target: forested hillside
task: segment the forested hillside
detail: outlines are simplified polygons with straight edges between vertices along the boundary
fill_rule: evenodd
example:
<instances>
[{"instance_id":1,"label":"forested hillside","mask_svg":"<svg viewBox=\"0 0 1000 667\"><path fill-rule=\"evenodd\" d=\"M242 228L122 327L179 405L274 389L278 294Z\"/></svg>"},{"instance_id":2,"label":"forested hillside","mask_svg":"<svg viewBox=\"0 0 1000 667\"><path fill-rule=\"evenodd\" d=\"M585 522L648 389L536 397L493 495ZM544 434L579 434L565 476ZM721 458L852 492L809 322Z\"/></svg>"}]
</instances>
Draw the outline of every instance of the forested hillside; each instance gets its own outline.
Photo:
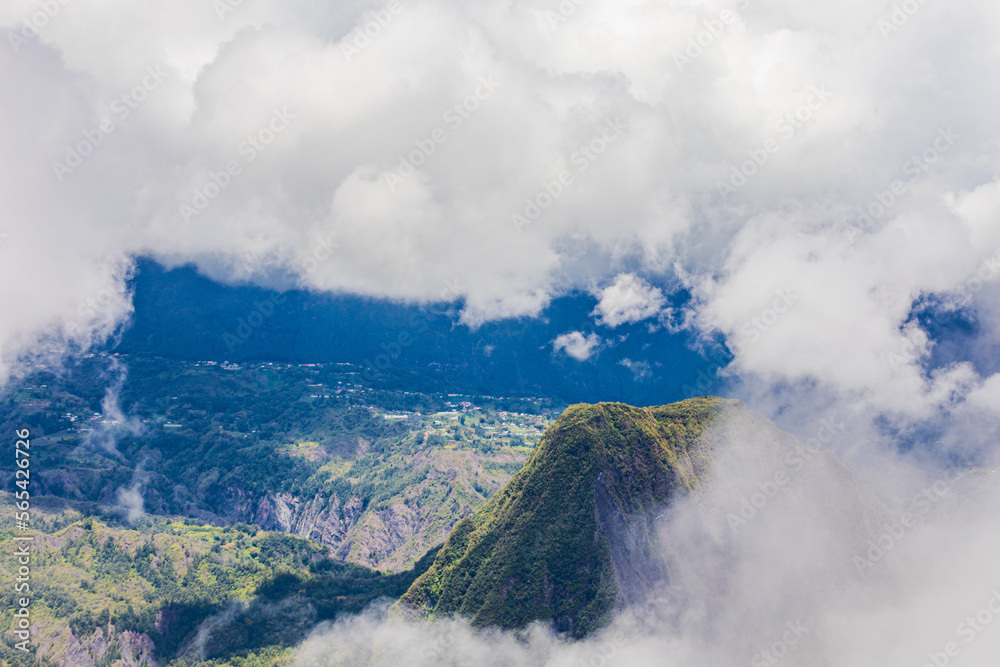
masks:
<instances>
[{"instance_id":1,"label":"forested hillside","mask_svg":"<svg viewBox=\"0 0 1000 667\"><path fill-rule=\"evenodd\" d=\"M13 588L4 587L0 623L4 630L0 647L3 663L18 666L79 664L178 667L201 665L252 667L288 664L289 650L319 621L359 611L378 598L396 599L428 565L434 550L411 571L389 575L333 560L327 547L283 533L268 532L247 524L225 527L211 526L192 519L146 517L130 524L94 505L76 506L50 499L33 506L32 625L36 649L33 656L13 649ZM14 530L12 495L0 495L0 549L12 553ZM5 560L4 579L14 581L16 559Z\"/></svg>"},{"instance_id":2,"label":"forested hillside","mask_svg":"<svg viewBox=\"0 0 1000 667\"><path fill-rule=\"evenodd\" d=\"M365 380L359 368L344 364L216 364L90 355L61 370L41 367L7 386L0 398L0 429L30 428L33 438L33 493L116 507L124 514L181 515L219 526L248 523L309 538L330 547L336 559L394 571L406 570L431 547L442 542L457 521L471 513L518 470L559 407L540 399L509 399L384 390Z\"/></svg>"}]
</instances>

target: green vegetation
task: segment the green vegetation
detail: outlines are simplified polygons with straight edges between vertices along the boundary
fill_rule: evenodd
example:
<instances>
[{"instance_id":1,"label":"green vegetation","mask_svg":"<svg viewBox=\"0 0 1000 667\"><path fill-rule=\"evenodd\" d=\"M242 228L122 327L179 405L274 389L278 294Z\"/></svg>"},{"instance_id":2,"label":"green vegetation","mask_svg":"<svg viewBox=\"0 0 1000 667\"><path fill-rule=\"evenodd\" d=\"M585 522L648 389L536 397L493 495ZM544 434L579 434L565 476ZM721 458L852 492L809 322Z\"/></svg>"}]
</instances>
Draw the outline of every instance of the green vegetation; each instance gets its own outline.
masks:
<instances>
[{"instance_id":1,"label":"green vegetation","mask_svg":"<svg viewBox=\"0 0 1000 667\"><path fill-rule=\"evenodd\" d=\"M135 489L146 512L161 515L197 516L216 525L256 523L267 529L300 532L300 521L314 528L309 535L334 549L339 558L371 567L404 571L520 469L556 409L548 401L390 391L366 382L360 369L346 364L304 365L195 363L92 355L59 372L40 368L5 387L0 397L0 429L30 428L37 445L32 462L34 493L107 506L119 505L121 491ZM385 527L395 519L374 514L384 511L404 516L418 534L401 536ZM514 406L522 412L502 412Z\"/></svg>"},{"instance_id":2,"label":"green vegetation","mask_svg":"<svg viewBox=\"0 0 1000 667\"><path fill-rule=\"evenodd\" d=\"M9 590L0 617L0 664L49 666L66 662L81 651L100 666L146 651L162 665L284 665L290 660L289 648L319 621L359 611L376 598L397 599L428 566L452 527L496 493L523 464L558 408L541 399L511 399L392 391L365 383L357 368L344 364L301 366L263 363L238 366L90 355L56 371L39 367L5 385L0 396L0 428L32 430L32 524L39 534L32 618L37 623L38 655L27 656L11 648ZM11 537L9 496L0 496L0 541L8 548ZM123 491L143 502L139 520L127 524ZM275 529L310 535L306 541Z\"/></svg>"},{"instance_id":3,"label":"green vegetation","mask_svg":"<svg viewBox=\"0 0 1000 667\"><path fill-rule=\"evenodd\" d=\"M48 500L34 506L35 547L32 612L39 654L30 661L13 649L14 638L7 629L1 634L0 659L12 664L60 664L73 640L67 630L79 641L100 635L111 640L105 651L89 650L96 664L111 664L123 649L122 632L131 631L150 638L159 665L183 666L201 664L242 666L279 665L288 658L287 648L299 642L318 621L358 612L378 598L397 598L430 564L437 551L430 551L412 571L388 575L332 560L326 547L282 533L265 532L246 524L221 529L188 519L148 518L131 527L118 523L112 515L86 516L72 505ZM14 536L12 496L0 496L0 545L9 550ZM14 591L9 587L0 594L0 628L11 628ZM8 580L13 580L14 558L4 564Z\"/></svg>"},{"instance_id":4,"label":"green vegetation","mask_svg":"<svg viewBox=\"0 0 1000 667\"><path fill-rule=\"evenodd\" d=\"M608 621L618 591L608 541L598 528L595 484L599 478L617 512L625 516L638 514L668 500L676 490L694 488L705 457L693 447L699 434L728 401L700 397L669 406L643 409L620 404L575 405L569 408L549 429L520 472L472 516L462 520L445 543L431 568L412 585L400 603L438 615L458 613L471 618L474 624L518 628L535 620L554 621L556 628L578 638L594 631Z\"/></svg>"},{"instance_id":5,"label":"green vegetation","mask_svg":"<svg viewBox=\"0 0 1000 667\"><path fill-rule=\"evenodd\" d=\"M362 384L357 369L344 365L295 367L266 364L239 367L132 359L127 378L116 375L116 362L97 356L60 375L41 370L10 385L0 399L0 425L32 429L33 526L40 532L35 569L40 572L33 604L39 650L32 664L60 664L70 650L88 652L96 664L110 664L126 653L148 651L162 666L227 665L251 667L288 664L292 647L321 620L359 611L381 596L436 614L462 613L478 624L517 628L535 620L553 621L557 629L579 638L606 624L618 593L611 545L599 526L597 487L622 517L639 514L696 485L707 455L694 446L700 432L725 403L719 399L695 399L655 409L606 404L573 406L551 423L552 406L541 400L513 402L500 399L388 391ZM136 489L147 513L126 524L121 492ZM0 500L0 543L12 540L10 497ZM11 652L12 636L3 631L0 658L10 664L28 664ZM0 627L10 628L11 600L5 598ZM316 538L302 540L275 527Z\"/></svg>"}]
</instances>

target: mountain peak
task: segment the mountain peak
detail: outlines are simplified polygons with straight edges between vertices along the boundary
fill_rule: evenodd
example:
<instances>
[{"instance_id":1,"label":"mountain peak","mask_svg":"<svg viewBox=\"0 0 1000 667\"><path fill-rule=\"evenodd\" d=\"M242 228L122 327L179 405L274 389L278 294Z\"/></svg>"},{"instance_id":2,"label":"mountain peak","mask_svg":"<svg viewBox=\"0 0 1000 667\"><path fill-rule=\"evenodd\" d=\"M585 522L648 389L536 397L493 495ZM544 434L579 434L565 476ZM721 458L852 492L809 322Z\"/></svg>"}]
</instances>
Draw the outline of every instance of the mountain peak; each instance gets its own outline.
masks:
<instances>
[{"instance_id":1,"label":"mountain peak","mask_svg":"<svg viewBox=\"0 0 1000 667\"><path fill-rule=\"evenodd\" d=\"M570 406L546 433L522 470L477 512L458 523L430 569L418 579L400 601L402 605L436 615L461 613L477 624L519 628L535 620L552 621L558 630L577 636L588 634L606 622L614 608L631 602L637 582L666 575L650 555L655 547L655 531L647 519L679 493L691 493L708 463L708 454L701 449L699 436L725 410L750 412L741 402L704 396L661 407L640 408L618 403L581 404Z\"/></svg>"}]
</instances>

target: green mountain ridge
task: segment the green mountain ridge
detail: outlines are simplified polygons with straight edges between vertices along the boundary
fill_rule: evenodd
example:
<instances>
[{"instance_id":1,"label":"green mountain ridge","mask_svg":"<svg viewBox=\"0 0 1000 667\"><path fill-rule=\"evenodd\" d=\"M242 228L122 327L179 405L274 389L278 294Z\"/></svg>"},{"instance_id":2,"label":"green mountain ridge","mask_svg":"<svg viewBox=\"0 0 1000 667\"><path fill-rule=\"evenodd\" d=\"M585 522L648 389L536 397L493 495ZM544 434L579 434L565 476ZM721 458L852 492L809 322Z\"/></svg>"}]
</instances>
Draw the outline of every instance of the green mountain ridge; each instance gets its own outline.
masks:
<instances>
[{"instance_id":1,"label":"green mountain ridge","mask_svg":"<svg viewBox=\"0 0 1000 667\"><path fill-rule=\"evenodd\" d=\"M669 501L677 492L690 493L708 464L708 452L697 448L698 436L725 407L741 405L738 401L701 397L663 407L641 408L612 403L571 406L548 430L522 470L476 513L458 523L434 562L400 600L403 605L439 615L457 613L468 617L476 624L518 628L536 620L553 621L557 629L577 637L588 634L606 622L619 599L622 587L613 561L631 560L641 570L650 559L642 557L656 547L650 540L618 555L606 536L617 519L641 515Z\"/></svg>"},{"instance_id":2,"label":"green mountain ridge","mask_svg":"<svg viewBox=\"0 0 1000 667\"><path fill-rule=\"evenodd\" d=\"M698 558L676 552L691 539L664 522L680 498L692 498L698 539L721 559L735 557L733 512L738 512L738 498L756 490L753 484L769 478L803 451L797 440L737 400L703 397L659 407L640 408L616 403L572 406L549 428L521 471L483 506L457 524L429 569L414 582L395 608L401 612L435 616L462 615L475 625L517 629L536 621L550 623L556 631L572 637L585 637L607 624L615 612L642 605L680 582L698 582ZM780 518L784 505L822 513L816 525L842 520L851 539L834 547L848 553L879 533L888 516L882 506L830 453L813 453L759 527ZM832 581L848 581L850 559L845 556L843 570L829 574ZM844 511L828 513L825 506L834 497Z\"/></svg>"}]
</instances>

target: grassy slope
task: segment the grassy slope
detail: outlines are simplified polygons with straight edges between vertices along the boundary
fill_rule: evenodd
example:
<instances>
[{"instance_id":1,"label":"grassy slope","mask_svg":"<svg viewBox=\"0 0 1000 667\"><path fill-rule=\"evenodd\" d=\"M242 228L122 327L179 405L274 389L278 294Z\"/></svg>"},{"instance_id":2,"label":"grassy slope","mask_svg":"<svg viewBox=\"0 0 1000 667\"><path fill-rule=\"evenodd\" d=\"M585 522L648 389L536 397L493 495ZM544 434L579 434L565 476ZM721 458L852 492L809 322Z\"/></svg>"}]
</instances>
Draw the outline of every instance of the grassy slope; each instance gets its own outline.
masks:
<instances>
[{"instance_id":1,"label":"grassy slope","mask_svg":"<svg viewBox=\"0 0 1000 667\"><path fill-rule=\"evenodd\" d=\"M608 541L599 534L595 516L594 483L600 473L617 507L628 515L667 500L678 484L691 488L704 461L692 447L699 433L726 402L719 399L699 398L663 407L643 409L620 404L575 405L570 408L550 428L521 471L481 509L458 524L431 566L400 599L404 604L439 614L462 613L479 625L521 627L534 620L554 620L558 628L580 637L596 629L608 618L617 592Z\"/></svg>"},{"instance_id":2,"label":"grassy slope","mask_svg":"<svg viewBox=\"0 0 1000 667\"><path fill-rule=\"evenodd\" d=\"M0 660L5 664L60 664L75 645L79 648L98 637L118 637L125 629L150 636L160 665L205 664L243 666L284 664L289 657L286 648L300 641L316 621L360 611L378 597L398 597L429 564L431 554L412 571L388 576L359 567L332 562L321 545L282 533L260 532L256 527L220 528L189 521L147 517L134 527L106 522L57 503L48 507L41 498L33 508L34 541L32 618L39 663L12 649L11 611L14 607L12 586L0 593ZM0 495L0 547L10 551L14 533L10 495ZM212 632L206 634L203 658L188 648L202 624L211 618ZM98 663L112 664L121 647L113 641L109 651L89 650ZM17 563L11 558L4 565L5 574L10 576Z\"/></svg>"}]
</instances>

